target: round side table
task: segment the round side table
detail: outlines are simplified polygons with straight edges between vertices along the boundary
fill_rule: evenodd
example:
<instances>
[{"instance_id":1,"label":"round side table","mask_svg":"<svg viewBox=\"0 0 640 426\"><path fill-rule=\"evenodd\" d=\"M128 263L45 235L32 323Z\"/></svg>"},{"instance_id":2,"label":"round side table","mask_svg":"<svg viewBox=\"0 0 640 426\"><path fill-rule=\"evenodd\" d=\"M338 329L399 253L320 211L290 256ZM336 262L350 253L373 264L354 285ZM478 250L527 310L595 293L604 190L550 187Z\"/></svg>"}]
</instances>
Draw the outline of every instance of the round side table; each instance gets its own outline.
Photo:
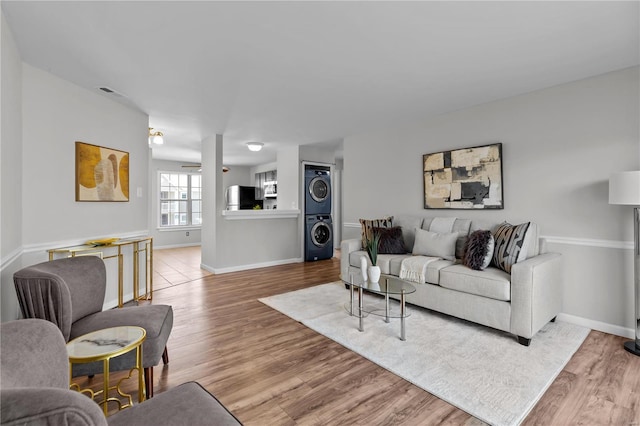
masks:
<instances>
[{"instance_id":1,"label":"round side table","mask_svg":"<svg viewBox=\"0 0 640 426\"><path fill-rule=\"evenodd\" d=\"M67 350L69 358L70 382L70 388L83 393L89 393L93 400L97 395L102 394L102 400L97 403L102 405L105 416L108 416L108 402L112 401L118 403L119 410L133 405L132 396L121 391L120 386L121 382L131 377L133 371L137 369L138 377L138 398L139 402L145 401L145 394L144 377L142 365L142 344L146 336L146 332L143 328L135 326L121 326L96 331L80 336L67 343ZM72 374L72 364L89 363L103 360L103 390L94 393L91 389L80 389L80 385L73 383ZM120 380L115 386L111 386L109 380L109 365L110 359L129 352L136 349L136 365L130 371L128 376ZM111 390L116 390L120 396L128 398L128 404L123 405L121 400L116 397L108 397Z\"/></svg>"}]
</instances>

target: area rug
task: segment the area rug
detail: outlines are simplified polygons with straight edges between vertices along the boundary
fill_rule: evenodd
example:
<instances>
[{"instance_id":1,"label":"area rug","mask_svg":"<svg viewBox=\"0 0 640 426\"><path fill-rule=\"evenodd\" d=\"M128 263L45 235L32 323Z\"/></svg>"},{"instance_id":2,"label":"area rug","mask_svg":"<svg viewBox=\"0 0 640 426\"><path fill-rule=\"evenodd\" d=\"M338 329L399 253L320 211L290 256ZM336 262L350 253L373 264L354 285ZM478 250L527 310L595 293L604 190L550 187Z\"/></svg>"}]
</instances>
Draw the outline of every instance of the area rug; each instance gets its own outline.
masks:
<instances>
[{"instance_id":1,"label":"area rug","mask_svg":"<svg viewBox=\"0 0 640 426\"><path fill-rule=\"evenodd\" d=\"M517 425L522 422L588 335L589 329L558 321L546 325L533 337L530 347L520 346L513 335L409 305L410 317L406 319L406 341L399 340L400 328L399 318L385 324L383 317L370 315L364 319L364 332L357 331L358 319L348 315L344 304L349 301L349 294L342 282L325 284L258 300L299 322L475 417L491 425ZM379 301L375 296L366 295L365 300Z\"/></svg>"}]
</instances>

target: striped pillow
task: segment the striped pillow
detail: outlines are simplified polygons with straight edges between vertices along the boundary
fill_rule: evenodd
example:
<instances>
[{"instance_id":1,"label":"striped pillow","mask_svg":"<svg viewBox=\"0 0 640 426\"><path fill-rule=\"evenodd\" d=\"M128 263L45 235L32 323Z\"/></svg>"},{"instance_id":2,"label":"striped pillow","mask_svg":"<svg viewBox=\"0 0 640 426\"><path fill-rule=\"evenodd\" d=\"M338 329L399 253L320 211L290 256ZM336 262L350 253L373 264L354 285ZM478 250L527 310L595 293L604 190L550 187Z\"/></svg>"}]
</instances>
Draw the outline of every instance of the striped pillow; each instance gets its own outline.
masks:
<instances>
[{"instance_id":1,"label":"striped pillow","mask_svg":"<svg viewBox=\"0 0 640 426\"><path fill-rule=\"evenodd\" d=\"M525 239L531 222L529 222L518 225L514 225L504 222L497 227L493 232L495 242L492 262L494 266L511 274L511 269L514 264L526 258L526 252Z\"/></svg>"},{"instance_id":2,"label":"striped pillow","mask_svg":"<svg viewBox=\"0 0 640 426\"><path fill-rule=\"evenodd\" d=\"M379 219L358 219L361 225L361 229L362 249L366 248L366 242L372 238L373 234L373 228L391 228L392 224L393 216L389 216Z\"/></svg>"}]
</instances>

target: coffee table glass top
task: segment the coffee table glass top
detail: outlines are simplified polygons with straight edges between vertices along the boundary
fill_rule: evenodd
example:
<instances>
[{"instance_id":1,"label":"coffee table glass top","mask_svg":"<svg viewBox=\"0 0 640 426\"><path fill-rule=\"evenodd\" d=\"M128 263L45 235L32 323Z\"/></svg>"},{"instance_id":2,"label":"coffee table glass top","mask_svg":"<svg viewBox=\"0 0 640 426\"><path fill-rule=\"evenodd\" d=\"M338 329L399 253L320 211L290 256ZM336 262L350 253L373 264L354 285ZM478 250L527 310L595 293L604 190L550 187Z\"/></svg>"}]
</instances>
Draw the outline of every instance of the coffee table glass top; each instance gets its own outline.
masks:
<instances>
[{"instance_id":1,"label":"coffee table glass top","mask_svg":"<svg viewBox=\"0 0 640 426\"><path fill-rule=\"evenodd\" d=\"M68 355L71 361L84 361L104 359L106 357L112 357L127 352L138 345L145 339L146 332L143 328L135 326L122 326L99 330L83 335L67 343L67 349Z\"/></svg>"},{"instance_id":2,"label":"coffee table glass top","mask_svg":"<svg viewBox=\"0 0 640 426\"><path fill-rule=\"evenodd\" d=\"M382 275L377 283L357 281L355 278L353 283L349 283L348 281L344 281L347 285L351 284L355 287L361 287L362 289L382 294L409 294L416 291L415 287L411 283L394 276Z\"/></svg>"}]
</instances>

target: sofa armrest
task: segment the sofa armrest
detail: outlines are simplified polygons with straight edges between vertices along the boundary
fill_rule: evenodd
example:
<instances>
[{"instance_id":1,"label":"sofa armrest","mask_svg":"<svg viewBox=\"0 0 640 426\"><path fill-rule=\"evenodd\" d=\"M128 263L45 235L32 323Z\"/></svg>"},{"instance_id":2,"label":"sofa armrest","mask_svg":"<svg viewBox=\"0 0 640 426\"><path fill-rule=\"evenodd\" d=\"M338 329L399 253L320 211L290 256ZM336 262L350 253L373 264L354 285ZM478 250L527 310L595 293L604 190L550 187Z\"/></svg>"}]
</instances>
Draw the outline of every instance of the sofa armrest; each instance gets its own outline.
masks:
<instances>
[{"instance_id":1,"label":"sofa armrest","mask_svg":"<svg viewBox=\"0 0 640 426\"><path fill-rule=\"evenodd\" d=\"M21 425L44 426L56 425L77 426L107 426L107 422L101 409L95 402L85 395L68 389L50 388L16 388L0 390L0 403L2 407L0 414L0 424L5 425Z\"/></svg>"},{"instance_id":2,"label":"sofa armrest","mask_svg":"<svg viewBox=\"0 0 640 426\"><path fill-rule=\"evenodd\" d=\"M514 264L511 270L511 332L519 336L529 339L534 335L548 322L560 313L562 306L563 259L561 253L544 253Z\"/></svg>"},{"instance_id":3,"label":"sofa armrest","mask_svg":"<svg viewBox=\"0 0 640 426\"><path fill-rule=\"evenodd\" d=\"M349 268L349 261L350 253L356 251L361 250L362 246L362 239L348 239L341 241L341 278L344 280L348 280Z\"/></svg>"}]
</instances>

